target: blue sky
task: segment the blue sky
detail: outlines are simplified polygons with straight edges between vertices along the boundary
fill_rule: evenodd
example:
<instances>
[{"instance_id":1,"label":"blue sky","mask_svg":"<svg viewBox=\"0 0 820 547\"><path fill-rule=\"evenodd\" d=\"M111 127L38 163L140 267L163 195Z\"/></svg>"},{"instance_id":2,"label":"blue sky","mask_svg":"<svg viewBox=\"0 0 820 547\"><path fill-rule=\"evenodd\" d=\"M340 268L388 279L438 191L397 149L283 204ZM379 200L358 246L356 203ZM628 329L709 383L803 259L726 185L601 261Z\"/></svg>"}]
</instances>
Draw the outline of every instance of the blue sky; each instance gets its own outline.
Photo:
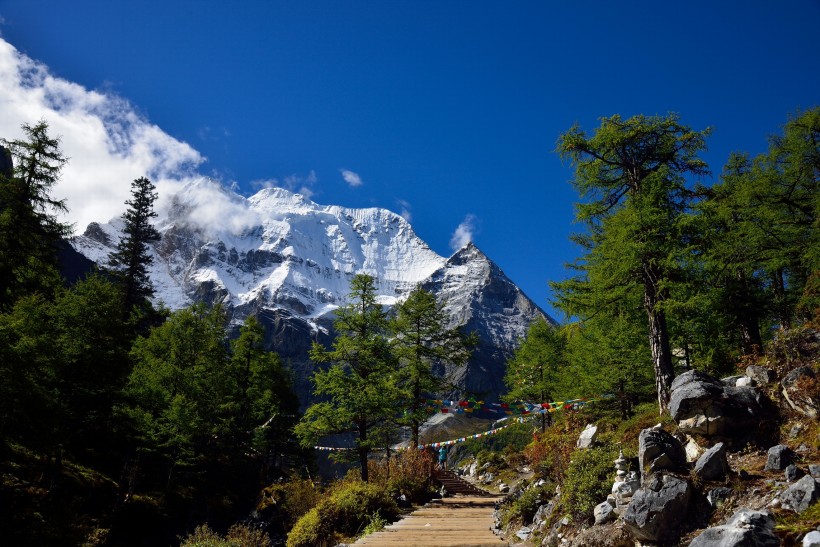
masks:
<instances>
[{"instance_id":1,"label":"blue sky","mask_svg":"<svg viewBox=\"0 0 820 547\"><path fill-rule=\"evenodd\" d=\"M417 233L437 252L448 257L455 233L470 238L540 305L552 313L547 282L567 276L564 266L579 252L567 239L574 227L571 170L553 151L558 136L575 122L592 132L600 116L679 113L683 122L697 129L714 127L705 158L717 175L730 151L763 152L767 136L778 132L790 113L820 104L820 42L817 38L820 4L817 0L648 2L446 1L270 1L1 0L0 37L55 78L82 86L71 91L74 102L83 91L117 99L111 103L167 135L179 158L195 158L198 170L250 194L263 180L306 191L318 203L359 207L380 206L408 215ZM8 137L8 125L23 113L37 117L36 107L14 109L0 95L0 128ZM111 184L126 192L131 180L144 173L109 168ZM72 164L83 163L86 151L76 146L70 152ZM112 165L87 152L101 170ZM74 134L65 125L64 142Z\"/></svg>"}]
</instances>

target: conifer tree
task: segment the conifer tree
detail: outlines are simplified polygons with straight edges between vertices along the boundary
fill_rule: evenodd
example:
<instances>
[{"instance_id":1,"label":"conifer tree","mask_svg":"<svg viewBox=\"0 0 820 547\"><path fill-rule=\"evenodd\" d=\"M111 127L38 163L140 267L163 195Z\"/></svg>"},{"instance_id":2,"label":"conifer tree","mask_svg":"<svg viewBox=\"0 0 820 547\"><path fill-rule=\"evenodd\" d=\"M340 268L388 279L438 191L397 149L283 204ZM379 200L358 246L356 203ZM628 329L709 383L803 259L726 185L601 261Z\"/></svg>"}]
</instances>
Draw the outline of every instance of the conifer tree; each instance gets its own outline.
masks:
<instances>
[{"instance_id":1,"label":"conifer tree","mask_svg":"<svg viewBox=\"0 0 820 547\"><path fill-rule=\"evenodd\" d=\"M122 216L124 223L123 231L124 235L118 244L117 250L110 255L109 262L116 270L118 278L123 288L125 313L129 314L134 307L143 306L154 293L147 269L154 260L148 251L149 244L160 239L160 235L151 223L151 219L158 215L152 207L158 196L154 185L147 177L141 177L134 180L131 186L131 198L125 202L128 208Z\"/></svg>"},{"instance_id":2,"label":"conifer tree","mask_svg":"<svg viewBox=\"0 0 820 547\"><path fill-rule=\"evenodd\" d=\"M396 315L390 326L392 350L399 363L399 385L404 392L407 407L405 421L410 424L412 446L419 446L419 428L425 417L423 399L443 390L446 384L444 377L434 372L434 367L448 365L458 367L466 364L470 356L469 346L473 343L473 339L466 336L458 329L446 327L447 317L443 310L444 304L438 303L432 293L419 287L413 290L405 301L398 305Z\"/></svg>"},{"instance_id":3,"label":"conifer tree","mask_svg":"<svg viewBox=\"0 0 820 547\"><path fill-rule=\"evenodd\" d=\"M566 365L565 341L557 329L542 317L531 324L524 340L508 361L504 380L508 391L504 398L507 402L522 401L529 401L541 403L550 401L558 391L559 374ZM541 432L545 431L548 424L548 414L541 414Z\"/></svg>"},{"instance_id":4,"label":"conifer tree","mask_svg":"<svg viewBox=\"0 0 820 547\"><path fill-rule=\"evenodd\" d=\"M231 342L232 356L229 364L234 383L231 399L233 404L232 415L233 422L228 431L237 441L237 448L246 453L268 454L275 446L284 447L289 443L290 429L295 425L298 402L292 390L290 379L283 368L278 354L264 349L264 330L256 318L249 315L241 329L237 338Z\"/></svg>"},{"instance_id":5,"label":"conifer tree","mask_svg":"<svg viewBox=\"0 0 820 547\"><path fill-rule=\"evenodd\" d=\"M71 226L58 220L56 215L68 211L64 201L55 199L49 194L59 179L60 173L67 160L61 153L58 138L49 137L47 123L42 121L33 126L22 124L24 139L3 140L5 150L0 150L2 168L0 172L0 309L8 309L17 297L34 292L44 292L49 295L60 286L60 278L57 269L57 247L61 239L71 234Z\"/></svg>"},{"instance_id":6,"label":"conifer tree","mask_svg":"<svg viewBox=\"0 0 820 547\"><path fill-rule=\"evenodd\" d=\"M371 451L381 446L382 439L373 432L383 432L385 425L396 419L396 402L401 397L396 382L394 362L386 336L388 319L377 299L374 278L365 274L358 274L351 279L350 303L337 310L334 325L337 335L330 351L315 342L309 355L315 364L328 363L329 368L317 370L312 377L315 387L314 394L327 399L309 407L295 430L303 445L310 446L323 436L352 432L355 438L355 450L361 469L362 480L368 481L367 461Z\"/></svg>"},{"instance_id":7,"label":"conifer tree","mask_svg":"<svg viewBox=\"0 0 820 547\"><path fill-rule=\"evenodd\" d=\"M694 194L687 186L686 175L705 175L709 168L697 155L705 149L705 139L709 131L697 132L679 123L677 114L663 117L641 115L624 120L619 116L604 118L593 136L589 138L577 125L559 138L558 151L575 165L574 185L584 201L577 206L577 220L586 223L589 233L578 238L584 243L587 253L575 266L582 274L568 282L552 284L558 293L558 302L570 315L595 313L588 295L595 292L599 304L612 300L632 287L640 287L646 318L658 400L662 412L670 397L669 389L674 375L673 360L666 306L684 246L680 223L690 211Z\"/></svg>"}]
</instances>

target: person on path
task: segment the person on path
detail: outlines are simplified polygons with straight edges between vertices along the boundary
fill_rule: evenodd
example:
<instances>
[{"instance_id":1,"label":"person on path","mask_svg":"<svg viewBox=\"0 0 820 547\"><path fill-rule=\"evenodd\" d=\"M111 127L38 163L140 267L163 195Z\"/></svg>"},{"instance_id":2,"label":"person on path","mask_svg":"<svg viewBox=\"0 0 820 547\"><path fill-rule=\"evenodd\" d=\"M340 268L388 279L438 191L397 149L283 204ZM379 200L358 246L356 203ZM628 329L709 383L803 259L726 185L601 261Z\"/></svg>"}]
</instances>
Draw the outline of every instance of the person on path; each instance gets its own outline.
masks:
<instances>
[{"instance_id":1,"label":"person on path","mask_svg":"<svg viewBox=\"0 0 820 547\"><path fill-rule=\"evenodd\" d=\"M441 469L442 470L446 470L447 451L445 447L441 446L439 450L439 457L438 455L439 465Z\"/></svg>"}]
</instances>

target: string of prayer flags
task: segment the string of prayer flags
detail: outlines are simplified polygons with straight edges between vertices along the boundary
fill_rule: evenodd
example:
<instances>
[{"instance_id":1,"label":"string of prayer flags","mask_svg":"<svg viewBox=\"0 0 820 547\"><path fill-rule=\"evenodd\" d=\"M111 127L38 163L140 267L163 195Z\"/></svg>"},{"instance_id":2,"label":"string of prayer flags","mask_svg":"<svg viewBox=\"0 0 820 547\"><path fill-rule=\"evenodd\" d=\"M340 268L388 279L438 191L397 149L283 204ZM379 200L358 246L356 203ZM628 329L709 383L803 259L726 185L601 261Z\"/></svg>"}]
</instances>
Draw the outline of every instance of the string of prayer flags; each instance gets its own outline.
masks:
<instances>
[{"instance_id":1,"label":"string of prayer flags","mask_svg":"<svg viewBox=\"0 0 820 547\"><path fill-rule=\"evenodd\" d=\"M495 434L504 429L510 427L514 423L510 423L487 431L455 439L450 440L418 445L418 449L431 448L438 448L444 446L448 446L467 441L467 440L476 439ZM525 421L523 417L515 419L515 423L522 423Z\"/></svg>"}]
</instances>

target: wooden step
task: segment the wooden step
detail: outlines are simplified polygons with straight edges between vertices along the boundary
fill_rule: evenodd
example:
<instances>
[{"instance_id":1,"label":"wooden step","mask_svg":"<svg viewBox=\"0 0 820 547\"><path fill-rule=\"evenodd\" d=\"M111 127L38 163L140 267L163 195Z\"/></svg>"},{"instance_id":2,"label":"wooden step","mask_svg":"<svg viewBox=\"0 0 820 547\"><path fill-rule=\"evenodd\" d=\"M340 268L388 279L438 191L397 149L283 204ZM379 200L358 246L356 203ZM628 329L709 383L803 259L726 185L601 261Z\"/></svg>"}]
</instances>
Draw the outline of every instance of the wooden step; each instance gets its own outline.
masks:
<instances>
[{"instance_id":1,"label":"wooden step","mask_svg":"<svg viewBox=\"0 0 820 547\"><path fill-rule=\"evenodd\" d=\"M459 496L436 500L418 509L400 521L388 526L383 530L359 539L354 545L366 545L372 547L414 546L435 547L500 547L507 544L502 537L495 535L492 531L494 520L493 513L496 503L502 498L485 496Z\"/></svg>"}]
</instances>

